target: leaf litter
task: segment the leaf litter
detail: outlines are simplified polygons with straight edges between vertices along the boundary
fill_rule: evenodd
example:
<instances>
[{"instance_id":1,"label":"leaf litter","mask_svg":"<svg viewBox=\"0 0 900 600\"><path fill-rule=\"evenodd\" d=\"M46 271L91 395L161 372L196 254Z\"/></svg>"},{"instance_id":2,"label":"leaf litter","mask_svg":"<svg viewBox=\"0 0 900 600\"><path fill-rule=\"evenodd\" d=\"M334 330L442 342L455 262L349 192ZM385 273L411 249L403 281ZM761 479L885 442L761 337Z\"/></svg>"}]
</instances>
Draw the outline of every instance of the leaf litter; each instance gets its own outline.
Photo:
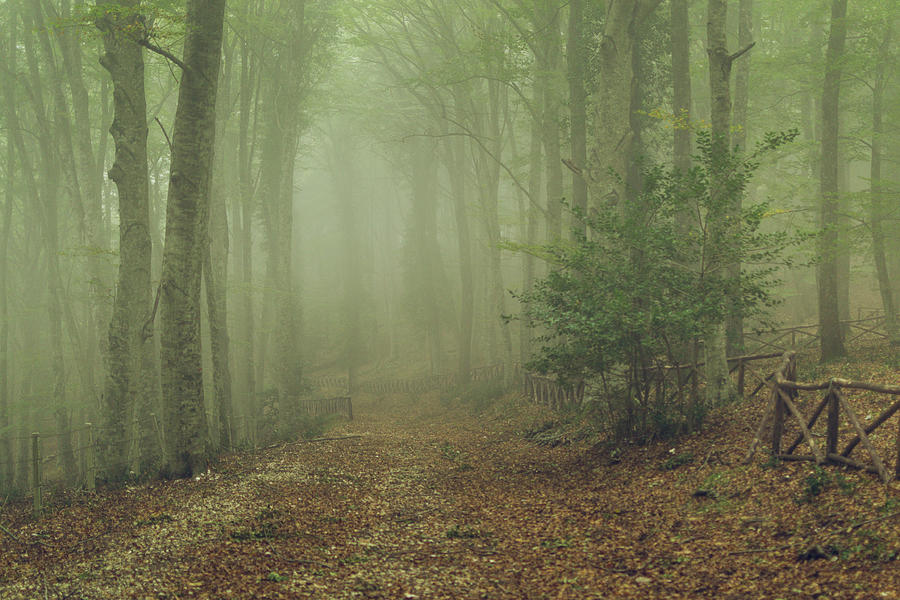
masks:
<instances>
[{"instance_id":1,"label":"leaf litter","mask_svg":"<svg viewBox=\"0 0 900 600\"><path fill-rule=\"evenodd\" d=\"M776 463L759 454L749 466L740 463L764 407L760 398L717 410L703 432L643 446L576 443L550 448L529 441L520 433L547 415L537 408L506 402L476 416L425 397L413 406L398 399L361 399L356 422L340 425L334 439L227 455L206 475L192 480L158 482L72 497L39 522L30 521L26 503L9 504L1 519L11 535L0 537L0 598L170 599L181 598L748 598L900 598L900 485L881 485L873 475L803 463ZM862 364L884 382L898 374ZM879 398L859 396L854 402L870 402L875 415ZM880 443L887 453L895 427Z\"/></svg>"}]
</instances>

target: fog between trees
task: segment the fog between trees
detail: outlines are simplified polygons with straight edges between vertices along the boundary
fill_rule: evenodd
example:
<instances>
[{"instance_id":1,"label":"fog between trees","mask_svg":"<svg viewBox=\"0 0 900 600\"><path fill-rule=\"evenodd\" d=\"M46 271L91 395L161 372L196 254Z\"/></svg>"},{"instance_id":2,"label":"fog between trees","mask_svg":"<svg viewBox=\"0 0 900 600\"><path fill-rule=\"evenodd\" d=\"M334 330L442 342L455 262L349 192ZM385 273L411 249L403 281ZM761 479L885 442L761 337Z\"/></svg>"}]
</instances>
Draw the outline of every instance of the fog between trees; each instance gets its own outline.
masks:
<instances>
[{"instance_id":1,"label":"fog between trees","mask_svg":"<svg viewBox=\"0 0 900 600\"><path fill-rule=\"evenodd\" d=\"M0 490L27 489L27 436L34 430L50 436L61 474L75 483L82 423L93 423L102 478L113 480L145 475L187 476L202 471L214 452L289 436L300 419L293 398L349 391L314 389L324 376L343 376L352 395L363 382L451 372L463 386L474 367L505 363L577 378L631 372L658 361L706 359L706 404L728 397L725 356L742 352L741 331L775 323L820 323L824 358L843 353L839 320L880 308L895 336L894 300L900 267L893 168L897 160L896 6L889 2L737 0L632 0L608 3L544 0L234 0L140 1L6 0L0 3L2 104L0 228Z\"/></svg>"}]
</instances>

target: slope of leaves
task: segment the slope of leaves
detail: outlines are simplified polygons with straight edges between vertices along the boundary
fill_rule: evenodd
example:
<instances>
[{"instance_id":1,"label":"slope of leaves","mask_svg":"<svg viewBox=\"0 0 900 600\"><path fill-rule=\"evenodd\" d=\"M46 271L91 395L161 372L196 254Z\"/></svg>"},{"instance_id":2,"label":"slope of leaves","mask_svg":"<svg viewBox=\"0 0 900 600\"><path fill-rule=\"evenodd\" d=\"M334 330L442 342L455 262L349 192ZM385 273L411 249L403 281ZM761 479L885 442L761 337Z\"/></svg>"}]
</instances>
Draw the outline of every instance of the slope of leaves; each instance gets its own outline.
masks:
<instances>
[{"instance_id":1,"label":"slope of leaves","mask_svg":"<svg viewBox=\"0 0 900 600\"><path fill-rule=\"evenodd\" d=\"M867 598L900 596L900 571L893 562L900 548L900 486L883 486L871 475L798 463L772 464L760 455L752 465L740 464L764 407L760 398L717 412L705 432L648 446L611 447L583 442L550 448L529 442L521 433L545 417L538 408L505 404L475 416L426 398L414 403L372 399L359 407L357 420L328 437L360 436L283 445L256 453L226 456L210 473L190 481L159 482L73 498L39 523L29 521L26 505L7 506L2 519L16 539L0 536L0 597L5 598L659 598ZM896 373L882 368L878 380L900 379Z\"/></svg>"}]
</instances>

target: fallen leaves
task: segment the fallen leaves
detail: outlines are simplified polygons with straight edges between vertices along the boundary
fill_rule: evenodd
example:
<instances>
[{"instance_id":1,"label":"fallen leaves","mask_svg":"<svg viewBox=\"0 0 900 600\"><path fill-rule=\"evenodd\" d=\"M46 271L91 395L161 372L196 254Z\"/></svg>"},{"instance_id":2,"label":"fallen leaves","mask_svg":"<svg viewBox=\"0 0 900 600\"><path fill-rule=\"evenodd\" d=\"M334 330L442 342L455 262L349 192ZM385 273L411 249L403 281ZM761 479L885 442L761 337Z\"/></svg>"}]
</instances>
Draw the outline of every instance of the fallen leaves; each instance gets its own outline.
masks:
<instances>
[{"instance_id":1,"label":"fallen leaves","mask_svg":"<svg viewBox=\"0 0 900 600\"><path fill-rule=\"evenodd\" d=\"M852 472L818 477L809 464L738 464L760 411L758 404L734 405L716 414L705 433L644 447L624 446L605 464L588 445L541 447L513 434L527 428L529 407L517 419L501 413L473 416L442 411L435 402L389 406L359 403L356 422L315 443L290 444L224 458L212 473L187 482L162 482L76 498L39 523L29 522L26 505L13 506L4 517L10 535L0 538L0 598L44 598L46 584L48 597L117 598L623 598L868 597L900 593L900 574L890 561L900 546L895 517L900 509L900 489L881 485L871 476ZM805 503L796 501L815 488Z\"/></svg>"}]
</instances>

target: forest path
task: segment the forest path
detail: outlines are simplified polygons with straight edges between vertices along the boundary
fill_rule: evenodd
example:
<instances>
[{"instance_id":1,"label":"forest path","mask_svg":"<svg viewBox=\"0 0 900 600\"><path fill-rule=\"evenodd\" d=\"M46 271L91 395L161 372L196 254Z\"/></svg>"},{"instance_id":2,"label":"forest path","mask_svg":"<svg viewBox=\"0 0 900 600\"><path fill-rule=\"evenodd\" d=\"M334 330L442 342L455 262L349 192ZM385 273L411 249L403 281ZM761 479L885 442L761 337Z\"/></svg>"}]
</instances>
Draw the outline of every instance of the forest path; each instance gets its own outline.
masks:
<instances>
[{"instance_id":1,"label":"forest path","mask_svg":"<svg viewBox=\"0 0 900 600\"><path fill-rule=\"evenodd\" d=\"M900 571L889 564L865 563L865 570L849 561L797 561L797 554L823 526L821 519L799 524L789 491L779 497L782 473L773 480L756 466L735 466L744 444L734 444L735 430L716 437L689 436L677 450L661 445L627 449L618 463L597 450L575 445L551 450L527 442L515 431L521 424L497 411L475 416L443 410L438 404L372 405L357 407L357 419L327 434L341 439L287 444L260 452L227 456L211 473L190 481L161 482L99 494L61 509L38 523L22 522L13 529L24 545L5 537L0 542L0 598L628 598L729 598L795 596L871 597L873 579L892 598L900 587ZM690 454L695 463L677 466L673 458ZM705 485L714 497L698 497L693 493ZM761 486L763 499L747 492L750 485Z\"/></svg>"}]
</instances>

